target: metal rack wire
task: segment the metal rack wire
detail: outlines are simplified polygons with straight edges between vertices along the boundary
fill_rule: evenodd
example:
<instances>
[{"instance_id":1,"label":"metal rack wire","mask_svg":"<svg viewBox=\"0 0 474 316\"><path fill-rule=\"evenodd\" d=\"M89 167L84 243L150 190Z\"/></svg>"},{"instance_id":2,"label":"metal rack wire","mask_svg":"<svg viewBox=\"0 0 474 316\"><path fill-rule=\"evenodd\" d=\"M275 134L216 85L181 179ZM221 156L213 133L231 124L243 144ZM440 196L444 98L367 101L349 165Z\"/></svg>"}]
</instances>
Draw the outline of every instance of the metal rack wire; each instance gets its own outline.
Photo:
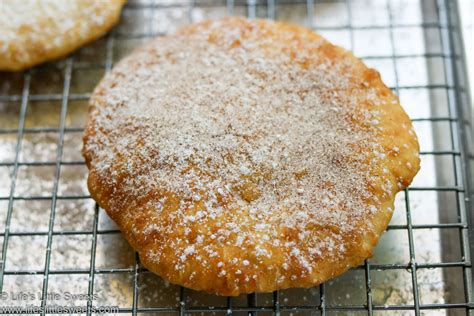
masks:
<instances>
[{"instance_id":1,"label":"metal rack wire","mask_svg":"<svg viewBox=\"0 0 474 316\"><path fill-rule=\"evenodd\" d=\"M21 80L22 90L0 95L0 104L18 104L18 127L0 127L0 137L6 135L15 139L10 160L0 160L0 168L8 168L9 174L6 195L0 197L6 207L4 232L0 233L3 242L0 272L0 289L5 290L8 276L41 276L41 294L38 303L43 309L49 305L50 280L53 276L72 275L87 276L87 298L83 313L92 314L96 303L91 296L98 291L96 279L100 276L124 274L130 277L131 304L119 307L118 312L135 315L145 313L171 314L206 313L220 314L277 315L295 313L316 315L356 313L375 315L382 311L417 315L443 311L452 315L471 314L474 310L472 290L471 254L473 250L473 191L470 167L472 156L469 139L471 129L466 86L456 23L456 3L448 0L422 1L421 7L434 13L435 19L424 19L421 24L397 24L393 16L393 0L382 1L388 14L388 25L361 26L353 24L352 2L348 0L335 1L348 18L346 24L335 26L318 26L314 8L322 1L233 1L132 1L126 5L122 23L127 23L127 13L141 12L152 16L156 12L178 7L187 12L186 22L193 22L195 9L219 7L224 14L244 14L251 18L260 17L279 19L279 5L304 7L307 13L306 24L321 31L348 31L350 48L354 48L357 30L382 30L387 32L392 50L388 55L361 56L366 60L387 60L393 69L393 89L398 93L408 90L444 91L446 96L441 115L414 118L414 122L436 124L443 124L442 134L450 140L450 147L423 151L422 156L438 157L451 162L454 179L451 185L412 186L404 192L405 218L401 224L391 224L387 230L406 233L409 257L406 262L378 263L369 259L354 270L363 273L364 302L357 304L332 304L326 283L316 287L315 299L305 303L291 304L282 299L282 291L275 292L262 304L261 294L252 294L242 298L226 298L224 303L195 305L189 303L190 290L179 288L177 304L149 307L140 305L142 276L148 273L141 265L136 254L132 265L125 267L96 267L98 240L101 236L121 234L116 228L100 228L101 211L97 205L89 210L92 214L92 223L88 229L74 230L58 230L55 225L58 205L62 201L91 200L88 194L69 194L60 192L62 171L69 166L84 166L82 159L64 159L66 151L65 140L68 135L80 136L83 128L67 124L68 110L72 102L87 100L92 91L79 92L71 90L74 73L83 70L109 71L117 58L115 48L117 41L146 39L166 33L156 29L153 18L140 32L126 32L120 26L111 31L103 41L104 56L87 61L80 60L77 53L57 63L43 65L27 71L20 76L0 74L3 82ZM456 290L456 300L425 304L420 297L419 271L431 269L459 269L462 282ZM424 262L417 258L416 231L432 229L451 232L456 236L460 253L459 259L454 261ZM447 209L454 221L434 223L414 223L413 218L411 196L417 193L429 192L452 194L455 207ZM406 270L410 276L411 301L388 305L374 302L374 272ZM65 269L52 268L54 239L66 236L89 236L90 259L86 268L75 266ZM8 264L12 238L35 237L46 239L43 267L35 269L13 269ZM400 64L406 58L441 59L444 77L442 82L419 85L400 84ZM415 27L440 37L441 51L418 54L398 54L396 50L395 30ZM26 231L13 231L11 227L17 201L45 201L50 203L50 213L44 230ZM22 148L26 135L54 133L57 137L55 159L43 161L23 161ZM53 173L50 188L51 194L29 194L17 188L20 168L46 167ZM34 102L57 102L59 110L59 127L27 127L27 109ZM39 72L47 72L53 69L60 71L59 90L36 94L32 89L33 77ZM25 305L20 313L29 313ZM50 313L44 310L37 312L43 315Z\"/></svg>"}]
</instances>

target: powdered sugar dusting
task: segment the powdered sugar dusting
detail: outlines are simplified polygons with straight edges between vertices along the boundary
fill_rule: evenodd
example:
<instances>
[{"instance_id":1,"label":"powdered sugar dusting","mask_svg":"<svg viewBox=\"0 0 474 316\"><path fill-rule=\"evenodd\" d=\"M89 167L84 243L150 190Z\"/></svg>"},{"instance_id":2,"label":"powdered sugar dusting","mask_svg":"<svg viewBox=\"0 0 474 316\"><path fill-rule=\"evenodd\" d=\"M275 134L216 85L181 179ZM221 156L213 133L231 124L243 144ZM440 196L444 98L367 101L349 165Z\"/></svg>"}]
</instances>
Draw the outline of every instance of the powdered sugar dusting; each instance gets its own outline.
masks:
<instances>
[{"instance_id":1,"label":"powdered sugar dusting","mask_svg":"<svg viewBox=\"0 0 474 316\"><path fill-rule=\"evenodd\" d=\"M379 197L393 194L393 188L388 187L378 193L373 193L374 183L386 183L391 175L377 171L385 156L385 149L377 143L379 113L359 104L366 103L377 105L383 102L374 89L354 82L357 69L344 59L336 62L316 53L326 42L319 37L301 42L294 38L294 47L287 47L285 40L293 41L294 33L278 34L279 40L249 22L243 22L245 27L235 28L223 21L215 21L192 32L184 31L172 37L158 39L119 64L101 85L92 99L93 111L92 132L85 141L85 154L90 155L91 167L109 187L121 187L113 212L120 213L122 207L136 205L150 216L148 225L134 227L136 234L156 238L156 244L146 255L148 260L159 262L164 248L174 252L176 259L175 270L184 270L189 259L206 269L212 260L219 277L230 278L229 271L234 271L236 283L254 278L254 265L265 265L265 260L282 256L278 280L301 278L312 272L322 257L342 257L347 250L343 240L365 226L361 224L380 210ZM225 249L241 249L229 257Z\"/></svg>"}]
</instances>

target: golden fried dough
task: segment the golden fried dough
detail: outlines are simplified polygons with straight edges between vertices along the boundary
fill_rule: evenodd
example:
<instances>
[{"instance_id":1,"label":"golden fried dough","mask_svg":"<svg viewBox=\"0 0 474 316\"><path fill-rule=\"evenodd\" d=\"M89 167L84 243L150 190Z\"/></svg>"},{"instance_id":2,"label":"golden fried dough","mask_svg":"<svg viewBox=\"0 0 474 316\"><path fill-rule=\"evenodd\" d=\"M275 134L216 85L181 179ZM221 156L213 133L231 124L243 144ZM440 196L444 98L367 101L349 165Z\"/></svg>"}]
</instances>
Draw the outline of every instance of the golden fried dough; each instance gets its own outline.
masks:
<instances>
[{"instance_id":1,"label":"golden fried dough","mask_svg":"<svg viewBox=\"0 0 474 316\"><path fill-rule=\"evenodd\" d=\"M226 295L255 292L266 292L292 287L311 287L340 274L368 258L392 216L395 194L407 186L419 169L419 145L410 121L393 92L383 84L377 71L368 68L350 53L330 43L314 32L297 26L263 20L250 21L244 18L230 17L191 25L170 36L158 38L121 61L101 82L91 98L83 151L89 170L88 187L93 197L119 226L127 240L138 252L145 267L171 282L197 290Z\"/></svg>"},{"instance_id":2,"label":"golden fried dough","mask_svg":"<svg viewBox=\"0 0 474 316\"><path fill-rule=\"evenodd\" d=\"M13 71L19 71L43 62L55 59L66 55L83 45L99 37L108 31L118 20L124 0L0 0L0 70Z\"/></svg>"}]
</instances>

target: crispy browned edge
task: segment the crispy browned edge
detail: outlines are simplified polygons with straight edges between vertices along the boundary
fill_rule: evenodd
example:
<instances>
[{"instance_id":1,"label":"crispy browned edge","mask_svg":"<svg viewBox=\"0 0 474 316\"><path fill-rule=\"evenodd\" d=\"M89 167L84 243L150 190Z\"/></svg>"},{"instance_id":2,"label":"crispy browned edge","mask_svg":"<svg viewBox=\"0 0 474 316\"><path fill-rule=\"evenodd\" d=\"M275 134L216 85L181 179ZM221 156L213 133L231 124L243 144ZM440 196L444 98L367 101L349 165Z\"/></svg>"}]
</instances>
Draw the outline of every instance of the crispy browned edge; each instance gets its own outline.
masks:
<instances>
[{"instance_id":1,"label":"crispy browned edge","mask_svg":"<svg viewBox=\"0 0 474 316\"><path fill-rule=\"evenodd\" d=\"M379 96L392 105L377 105L367 102L360 105L380 111L380 126L384 126L384 134L379 136L378 141L388 151L388 156L383 166L391 171L392 194L382 202L380 212L368 220L374 226L362 237L347 241L348 250L344 260L318 262L317 268L306 278L293 281L288 278L283 283L277 284L275 271L254 271L250 263L249 268L241 267L242 275L257 274L259 278L245 282L241 281L237 287L231 282L231 278L243 278L234 271L227 271L227 278L217 278L218 270L213 270L218 262L211 262L207 271L202 271L191 263L187 264L184 271L178 272L174 270L176 256L171 249L164 251L158 264L148 258L145 253L154 245L146 244L143 237L133 231L132 226L147 223L147 210L132 210L128 208L117 209L117 202L109 200L111 189L93 168L91 161L94 154L83 149L83 154L90 170L88 184L91 195L119 226L127 240L138 252L145 267L171 282L193 289L223 295L235 296L242 293L263 292L271 292L275 290L294 287L309 287L317 285L358 265L365 259L371 256L380 236L385 230L392 216L395 194L409 185L419 169L419 146L416 135L412 131L411 122L399 103L399 99L382 81L378 72L367 67L351 53L326 41L315 53L337 62L337 60L346 59L352 62L360 76L354 77L361 90L350 91L355 94L362 93L368 87L375 88ZM270 24L264 20L254 22L270 36L286 32L293 34L296 45L295 49L301 49L306 40L322 40L318 34L308 29L285 23ZM102 87L107 85L107 80L114 81L112 77L106 77L97 88L91 102L84 137L84 143L94 134L94 114L101 105L101 98L104 92ZM228 17L221 20L236 27L249 27L249 21L243 18ZM207 21L183 28L180 33L195 32L208 26L211 21ZM382 196L382 183L371 189ZM187 277L190 271L197 273L193 279ZM131 57L121 62L134 62ZM395 146L399 148L399 152L391 151ZM304 67L311 67L311 61L308 62ZM411 168L404 167L408 163L412 164ZM408 143L408 149L402 146ZM135 216L133 220L128 219Z\"/></svg>"},{"instance_id":2,"label":"crispy browned edge","mask_svg":"<svg viewBox=\"0 0 474 316\"><path fill-rule=\"evenodd\" d=\"M42 63L58 59L66 56L80 47L93 41L102 36L118 22L120 17L121 9L126 0L111 0L114 2L100 2L101 6L98 10L107 10L111 11L106 15L105 23L99 27L92 30L87 34L86 38L81 39L79 34L80 30L80 22L76 23L74 27L66 34L56 35L63 37L64 42L62 46L51 49L45 49L44 44L55 39L49 34L37 34L42 38L38 41L28 41L24 38L25 34L37 31L26 27L22 28L13 41L10 47L6 52L0 53L0 71L21 71ZM26 53L28 57L27 61L18 60L16 56L20 53ZM42 25L48 23L48 20L38 21L38 29ZM83 0L87 6L89 1Z\"/></svg>"}]
</instances>

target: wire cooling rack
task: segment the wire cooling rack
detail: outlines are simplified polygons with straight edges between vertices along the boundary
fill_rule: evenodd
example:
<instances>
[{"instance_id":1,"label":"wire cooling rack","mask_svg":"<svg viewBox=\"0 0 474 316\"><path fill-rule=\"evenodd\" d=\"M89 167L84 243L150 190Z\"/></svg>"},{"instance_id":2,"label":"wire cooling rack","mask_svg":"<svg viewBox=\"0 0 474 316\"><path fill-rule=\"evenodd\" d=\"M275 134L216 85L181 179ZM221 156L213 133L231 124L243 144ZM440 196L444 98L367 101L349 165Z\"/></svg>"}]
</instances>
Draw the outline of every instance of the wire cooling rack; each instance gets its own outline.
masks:
<instances>
[{"instance_id":1,"label":"wire cooling rack","mask_svg":"<svg viewBox=\"0 0 474 316\"><path fill-rule=\"evenodd\" d=\"M62 60L40 66L19 74L0 73L0 241L3 245L0 272L0 314L49 314L59 312L54 306L77 306L76 310L62 310L70 313L93 314L99 312L134 314L184 315L190 313L240 315L317 315L321 314L464 315L473 313L471 257L474 239L472 235L473 195L470 108L457 19L456 2L447 0L269 1L135 0L125 5L120 24L106 36ZM422 169L411 187L397 197L395 215L372 258L338 278L311 289L298 289L226 298L199 293L166 283L142 267L137 256L125 242L117 228L89 196L85 184L87 172L80 152L87 101L95 85L117 60L148 38L163 35L187 23L223 15L242 15L290 21L316 29L334 42L350 49L380 71L384 79L399 95L417 130L422 148Z\"/></svg>"}]
</instances>

